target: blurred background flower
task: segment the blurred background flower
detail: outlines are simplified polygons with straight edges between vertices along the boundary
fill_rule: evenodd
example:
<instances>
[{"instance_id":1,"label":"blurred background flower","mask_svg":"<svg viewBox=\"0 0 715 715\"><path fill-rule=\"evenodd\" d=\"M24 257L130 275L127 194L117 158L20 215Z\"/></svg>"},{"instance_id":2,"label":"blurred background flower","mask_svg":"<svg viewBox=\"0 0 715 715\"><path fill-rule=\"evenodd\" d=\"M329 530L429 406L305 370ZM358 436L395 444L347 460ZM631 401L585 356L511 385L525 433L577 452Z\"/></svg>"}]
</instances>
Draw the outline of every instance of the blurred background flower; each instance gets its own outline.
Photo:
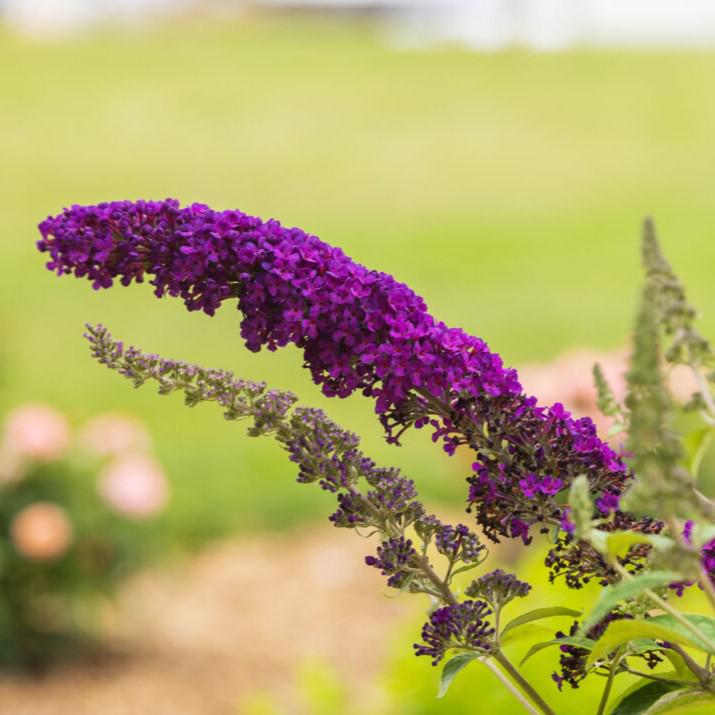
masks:
<instances>
[{"instance_id":1,"label":"blurred background flower","mask_svg":"<svg viewBox=\"0 0 715 715\"><path fill-rule=\"evenodd\" d=\"M64 416L56 410L44 405L27 405L14 409L6 419L2 448L18 456L29 460L50 461L60 458L68 449L70 442L70 433L69 426Z\"/></svg>"},{"instance_id":2,"label":"blurred background flower","mask_svg":"<svg viewBox=\"0 0 715 715\"><path fill-rule=\"evenodd\" d=\"M19 554L31 560L38 561L50 561L59 558L67 551L72 539L72 527L70 519L64 509L50 502L35 502L21 509L13 518L10 524L10 534L13 545Z\"/></svg>"},{"instance_id":3,"label":"blurred background flower","mask_svg":"<svg viewBox=\"0 0 715 715\"><path fill-rule=\"evenodd\" d=\"M123 439L99 441L100 455L80 446L86 439L86 427L76 439L64 414L44 404L27 404L15 408L6 417L0 439L4 480L0 484L0 667L35 671L57 663L61 658L82 656L97 645L102 635L100 608L105 600L132 571L156 554L155 533L132 522L160 514L168 498L168 483L160 466L148 451L149 436L137 419L122 419ZM96 438L103 428L117 426L118 418L105 416L89 422L90 432ZM137 444L146 451L136 452Z\"/></svg>"},{"instance_id":4,"label":"blurred background flower","mask_svg":"<svg viewBox=\"0 0 715 715\"><path fill-rule=\"evenodd\" d=\"M107 503L118 512L130 517L143 518L160 512L166 504L168 497L168 488L165 475L158 464L147 456L139 454L127 454L109 463L102 472L99 489L100 493Z\"/></svg>"}]
</instances>

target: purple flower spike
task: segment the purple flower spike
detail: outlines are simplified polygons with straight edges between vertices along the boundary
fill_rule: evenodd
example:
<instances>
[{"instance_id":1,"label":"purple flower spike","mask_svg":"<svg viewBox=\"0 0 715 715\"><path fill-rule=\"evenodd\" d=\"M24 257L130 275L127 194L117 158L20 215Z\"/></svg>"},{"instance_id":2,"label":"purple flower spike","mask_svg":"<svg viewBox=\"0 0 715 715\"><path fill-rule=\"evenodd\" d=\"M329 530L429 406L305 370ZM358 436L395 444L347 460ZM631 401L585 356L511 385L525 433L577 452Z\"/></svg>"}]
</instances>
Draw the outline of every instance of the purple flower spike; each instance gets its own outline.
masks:
<instances>
[{"instance_id":1,"label":"purple flower spike","mask_svg":"<svg viewBox=\"0 0 715 715\"><path fill-rule=\"evenodd\" d=\"M411 426L428 427L450 455L465 445L475 452L474 474L469 477L469 505L488 538L515 537L528 542L534 524L541 530L561 522L562 508L554 497L569 487L576 475L587 474L593 493L620 494L631 476L621 458L598 437L591 419L575 419L559 403L547 408L523 393L516 374L479 338L445 325L429 314L424 300L390 275L371 270L351 260L342 251L297 228L290 228L233 210L215 211L202 203L181 207L175 199L159 201L125 201L72 207L40 223L39 250L49 254L48 267L60 275L69 274L90 279L96 289L148 280L157 296L180 296L188 309L214 314L224 301L237 301L242 314L241 333L249 350L276 349L291 343L302 349L305 365L327 396L346 397L358 390L373 400L389 441L397 443L401 434ZM336 519L359 519L348 503ZM343 476L322 481L326 489L337 489Z\"/></svg>"}]
</instances>

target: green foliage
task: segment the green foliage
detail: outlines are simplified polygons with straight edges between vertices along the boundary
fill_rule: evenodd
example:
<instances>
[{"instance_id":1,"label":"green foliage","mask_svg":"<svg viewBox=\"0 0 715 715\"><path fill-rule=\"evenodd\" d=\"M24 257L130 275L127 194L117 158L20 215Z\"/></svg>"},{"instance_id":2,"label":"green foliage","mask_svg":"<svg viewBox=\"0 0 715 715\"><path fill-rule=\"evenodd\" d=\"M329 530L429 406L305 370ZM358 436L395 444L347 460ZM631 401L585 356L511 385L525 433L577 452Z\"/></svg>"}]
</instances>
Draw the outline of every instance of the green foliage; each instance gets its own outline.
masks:
<instances>
[{"instance_id":1,"label":"green foliage","mask_svg":"<svg viewBox=\"0 0 715 715\"><path fill-rule=\"evenodd\" d=\"M616 418L620 418L620 424L615 425L621 430L624 428L623 421L623 409L616 399L613 390L609 384L604 374L600 364L596 363L593 367L593 376L597 394L597 406L601 413L605 416Z\"/></svg>"},{"instance_id":2,"label":"green foliage","mask_svg":"<svg viewBox=\"0 0 715 715\"><path fill-rule=\"evenodd\" d=\"M663 682L649 682L644 685L639 684L631 691L625 694L625 696L617 702L611 711L609 715L641 715L645 712L664 695L674 690L679 689L679 686L671 683Z\"/></svg>"},{"instance_id":3,"label":"green foliage","mask_svg":"<svg viewBox=\"0 0 715 715\"><path fill-rule=\"evenodd\" d=\"M683 441L683 452L684 466L696 480L698 475L703 458L712 441L713 436L715 433L715 427L709 425L698 428L686 436Z\"/></svg>"},{"instance_id":4,"label":"green foliage","mask_svg":"<svg viewBox=\"0 0 715 715\"><path fill-rule=\"evenodd\" d=\"M112 499L100 496L100 475L120 454L100 456L79 450L48 456L23 453L16 442L9 442L6 434L0 437L0 461L14 458L12 472L0 472L0 668L38 670L60 659L74 657L95 645L100 632L100 610L119 584L133 571L157 554L162 544L156 524L140 515L124 512Z\"/></svg>"},{"instance_id":5,"label":"green foliage","mask_svg":"<svg viewBox=\"0 0 715 715\"><path fill-rule=\"evenodd\" d=\"M689 688L684 688L664 694L645 711L644 715L711 715L715 709L715 695L710 692Z\"/></svg>"},{"instance_id":6,"label":"green foliage","mask_svg":"<svg viewBox=\"0 0 715 715\"><path fill-rule=\"evenodd\" d=\"M642 639L656 640L679 644L709 653L715 653L715 646L711 647L696 636L688 629L668 614L647 619L619 620L610 623L606 630L593 647L587 659L587 666L591 667L598 661L607 657L620 646ZM690 615L684 617L693 623L712 642L715 631L715 620L705 616L695 615Z\"/></svg>"},{"instance_id":7,"label":"green foliage","mask_svg":"<svg viewBox=\"0 0 715 715\"><path fill-rule=\"evenodd\" d=\"M643 235L643 264L646 271L647 284L654 289L653 295L660 326L671 339L671 343L666 354L668 362L686 364L707 365L712 361L714 354L711 345L693 326L698 313L687 300L684 287L665 258L655 234L655 229L652 221L648 219L644 222Z\"/></svg>"},{"instance_id":8,"label":"green foliage","mask_svg":"<svg viewBox=\"0 0 715 715\"><path fill-rule=\"evenodd\" d=\"M534 655L539 652L547 648L554 646L560 646L565 645L574 646L587 651L591 651L595 646L595 641L589 638L581 636L566 636L547 641L534 644L528 651L521 661L520 665L522 665Z\"/></svg>"},{"instance_id":9,"label":"green foliage","mask_svg":"<svg viewBox=\"0 0 715 715\"><path fill-rule=\"evenodd\" d=\"M443 667L440 679L440 683L437 697L442 698L447 692L456 675L470 663L476 659L483 657L476 653L462 653L451 658Z\"/></svg>"},{"instance_id":10,"label":"green foliage","mask_svg":"<svg viewBox=\"0 0 715 715\"><path fill-rule=\"evenodd\" d=\"M648 571L628 580L624 580L613 586L609 586L603 591L599 600L593 609L581 623L582 630L587 631L604 619L608 614L616 608L621 601L633 599L649 589L655 589L669 584L678 581L680 577L676 572Z\"/></svg>"},{"instance_id":11,"label":"green foliage","mask_svg":"<svg viewBox=\"0 0 715 715\"><path fill-rule=\"evenodd\" d=\"M521 628L523 626L537 620L559 616L579 617L582 612L569 608L557 606L553 607L536 608L521 614L507 623L502 630L500 636L502 639L506 636Z\"/></svg>"},{"instance_id":12,"label":"green foliage","mask_svg":"<svg viewBox=\"0 0 715 715\"><path fill-rule=\"evenodd\" d=\"M623 500L623 507L639 515L651 515L664 512L686 518L692 515L691 503L682 501L689 493L683 490L683 475L676 471L682 452L679 440L672 427L673 404L662 373L661 360L658 294L656 286L647 282L642 294L641 305L634 332L634 346L629 370L627 374L628 391L626 402L630 417L627 450L632 455L631 464L638 478Z\"/></svg>"}]
</instances>

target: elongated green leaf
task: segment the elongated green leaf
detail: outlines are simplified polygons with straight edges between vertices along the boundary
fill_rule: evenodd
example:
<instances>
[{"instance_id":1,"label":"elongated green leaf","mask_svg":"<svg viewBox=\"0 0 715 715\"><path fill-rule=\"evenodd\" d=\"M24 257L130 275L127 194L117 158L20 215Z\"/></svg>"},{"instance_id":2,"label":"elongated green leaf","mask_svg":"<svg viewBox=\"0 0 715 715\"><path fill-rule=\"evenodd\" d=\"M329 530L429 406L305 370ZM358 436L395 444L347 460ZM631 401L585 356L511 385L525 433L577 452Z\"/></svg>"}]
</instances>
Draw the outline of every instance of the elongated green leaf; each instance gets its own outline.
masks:
<instances>
[{"instance_id":1,"label":"elongated green leaf","mask_svg":"<svg viewBox=\"0 0 715 715\"><path fill-rule=\"evenodd\" d=\"M504 636L500 640L501 645L506 645L527 639L543 641L551 639L554 634L554 629L534 623L527 623L512 629Z\"/></svg>"},{"instance_id":2,"label":"elongated green leaf","mask_svg":"<svg viewBox=\"0 0 715 715\"><path fill-rule=\"evenodd\" d=\"M657 622L661 617L645 620L620 620L611 622L604 633L595 645L587 660L587 667L591 666L597 661L605 657L619 646L643 638L648 638L676 643L701 649L709 652L706 644L697 639L683 626L676 622L677 628L668 622Z\"/></svg>"},{"instance_id":3,"label":"elongated green leaf","mask_svg":"<svg viewBox=\"0 0 715 715\"><path fill-rule=\"evenodd\" d=\"M610 715L641 715L645 712L664 695L680 688L680 686L668 683L660 682L649 682L645 685L638 683L623 695L616 702L614 706L610 711Z\"/></svg>"},{"instance_id":4,"label":"elongated green leaf","mask_svg":"<svg viewBox=\"0 0 715 715\"><path fill-rule=\"evenodd\" d=\"M642 639L636 639L628 643L628 654L633 654L635 655L658 649L661 647L655 640L644 638Z\"/></svg>"},{"instance_id":5,"label":"elongated green leaf","mask_svg":"<svg viewBox=\"0 0 715 715\"><path fill-rule=\"evenodd\" d=\"M608 533L597 530L593 530L605 536L600 537L600 542L606 542L602 550L610 556L624 556L631 547L640 544L647 544L658 550L667 550L673 546L673 541L667 537L656 534L644 534L631 531L617 531Z\"/></svg>"},{"instance_id":6,"label":"elongated green leaf","mask_svg":"<svg viewBox=\"0 0 715 715\"><path fill-rule=\"evenodd\" d=\"M605 588L599 600L592 611L583 622L582 627L586 632L608 615L619 602L636 596L648 589L657 588L682 579L679 574L667 571L653 571L640 574L631 579L622 581L615 585Z\"/></svg>"},{"instance_id":7,"label":"elongated green leaf","mask_svg":"<svg viewBox=\"0 0 715 715\"><path fill-rule=\"evenodd\" d=\"M556 616L566 616L577 617L581 616L581 612L570 608L562 607L547 607L543 608L538 608L527 612L513 619L504 626L501 635L503 637L511 630L530 622Z\"/></svg>"},{"instance_id":8,"label":"elongated green leaf","mask_svg":"<svg viewBox=\"0 0 715 715\"><path fill-rule=\"evenodd\" d=\"M715 649L710 651L707 645L699 641L688 629L672 616L668 614L662 614L649 619L650 622L659 625L675 630L688 637L694 642L695 646L706 652L712 652L715 653ZM712 642L715 646L715 618L700 614L681 614L681 616L698 628L705 638Z\"/></svg>"},{"instance_id":9,"label":"elongated green leaf","mask_svg":"<svg viewBox=\"0 0 715 715\"><path fill-rule=\"evenodd\" d=\"M570 645L585 649L590 651L595 646L595 641L588 638L577 636L571 636L538 643L532 646L519 664L522 665L535 654L544 649L553 646Z\"/></svg>"},{"instance_id":10,"label":"elongated green leaf","mask_svg":"<svg viewBox=\"0 0 715 715\"><path fill-rule=\"evenodd\" d=\"M701 690L688 688L688 689L675 690L664 694L645 711L644 715L712 715L715 711L715 695Z\"/></svg>"},{"instance_id":11,"label":"elongated green leaf","mask_svg":"<svg viewBox=\"0 0 715 715\"><path fill-rule=\"evenodd\" d=\"M480 657L478 653L462 653L450 659L445 665L442 671L437 698L441 698L446 694L452 682L458 673L472 661Z\"/></svg>"},{"instance_id":12,"label":"elongated green leaf","mask_svg":"<svg viewBox=\"0 0 715 715\"><path fill-rule=\"evenodd\" d=\"M715 433L715 428L711 426L706 426L696 430L685 437L683 441L684 451L684 462L687 469L693 477L697 477L698 472L703 458L710 444Z\"/></svg>"},{"instance_id":13,"label":"elongated green leaf","mask_svg":"<svg viewBox=\"0 0 715 715\"><path fill-rule=\"evenodd\" d=\"M679 678L689 678L694 677L692 673L689 669L683 657L677 652L670 649L664 649L662 653L670 662L673 666Z\"/></svg>"}]
</instances>

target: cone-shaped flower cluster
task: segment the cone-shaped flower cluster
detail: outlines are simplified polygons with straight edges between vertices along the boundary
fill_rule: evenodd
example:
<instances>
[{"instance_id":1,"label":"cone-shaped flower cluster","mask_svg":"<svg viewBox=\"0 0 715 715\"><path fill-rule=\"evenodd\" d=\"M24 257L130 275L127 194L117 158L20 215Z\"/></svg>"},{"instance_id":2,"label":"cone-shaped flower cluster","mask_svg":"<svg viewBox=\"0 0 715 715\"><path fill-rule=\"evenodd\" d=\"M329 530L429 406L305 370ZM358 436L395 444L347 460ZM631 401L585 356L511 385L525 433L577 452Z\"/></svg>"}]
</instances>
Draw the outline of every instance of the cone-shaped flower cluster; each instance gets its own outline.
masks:
<instances>
[{"instance_id":1,"label":"cone-shaped flower cluster","mask_svg":"<svg viewBox=\"0 0 715 715\"><path fill-rule=\"evenodd\" d=\"M470 478L469 503L489 537L513 536L528 542L533 525L542 529L561 523L562 511L555 497L579 474L587 474L594 493L620 495L628 478L626 465L606 443L600 440L590 419L575 419L559 405L544 408L522 392L515 370L507 369L482 340L438 321L428 313L423 299L389 275L370 270L352 261L343 252L296 228L285 228L275 220L265 221L237 211L215 211L199 203L181 209L176 200L105 203L95 206L75 206L42 222L39 249L49 253L51 270L89 278L97 289L149 279L157 295L180 296L190 310L204 310L211 315L226 299L236 299L243 316L241 332L250 350L275 349L292 342L303 350L306 365L325 394L345 397L358 390L376 400L376 409L392 442L408 427L430 425L449 453L464 443L475 451L474 473ZM347 502L335 519L350 518Z\"/></svg>"}]
</instances>

